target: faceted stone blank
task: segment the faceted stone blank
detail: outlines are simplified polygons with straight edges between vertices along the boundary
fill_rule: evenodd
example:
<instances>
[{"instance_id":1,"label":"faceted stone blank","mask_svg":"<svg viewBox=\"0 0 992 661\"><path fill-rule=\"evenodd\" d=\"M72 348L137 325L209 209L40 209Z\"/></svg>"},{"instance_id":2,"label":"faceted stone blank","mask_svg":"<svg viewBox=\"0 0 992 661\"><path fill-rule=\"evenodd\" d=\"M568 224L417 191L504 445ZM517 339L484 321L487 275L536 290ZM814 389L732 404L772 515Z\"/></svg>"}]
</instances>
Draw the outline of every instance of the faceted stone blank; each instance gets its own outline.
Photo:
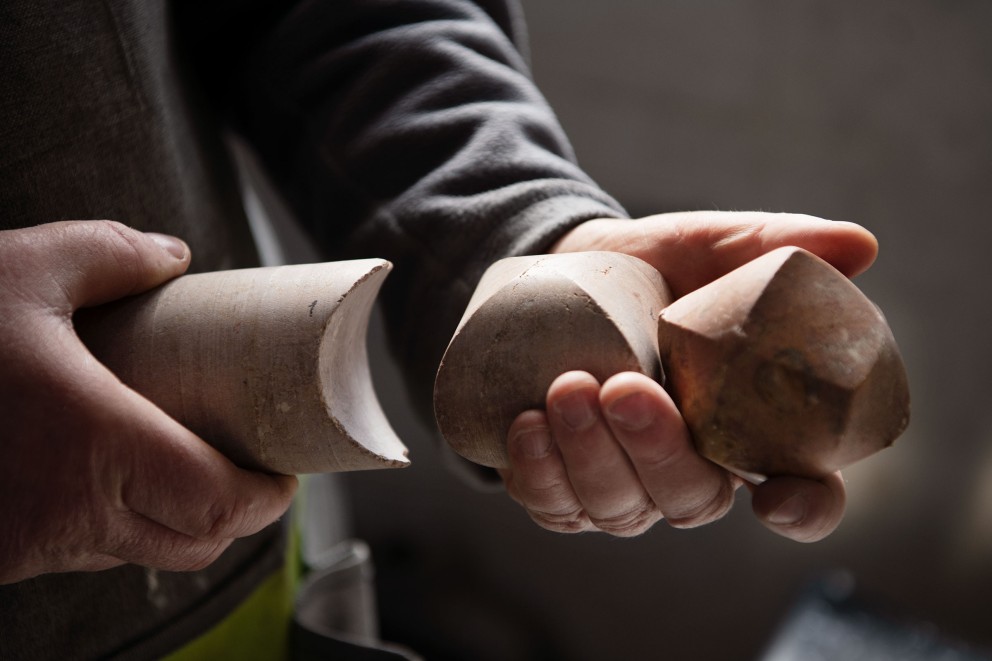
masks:
<instances>
[{"instance_id":1,"label":"faceted stone blank","mask_svg":"<svg viewBox=\"0 0 992 661\"><path fill-rule=\"evenodd\" d=\"M673 303L660 314L659 345L669 389L688 424L700 454L754 482L777 474L819 478L889 446L909 424L909 395L905 370L894 339L880 311L845 277L819 258L798 248L782 248L769 253Z\"/></svg>"}]
</instances>

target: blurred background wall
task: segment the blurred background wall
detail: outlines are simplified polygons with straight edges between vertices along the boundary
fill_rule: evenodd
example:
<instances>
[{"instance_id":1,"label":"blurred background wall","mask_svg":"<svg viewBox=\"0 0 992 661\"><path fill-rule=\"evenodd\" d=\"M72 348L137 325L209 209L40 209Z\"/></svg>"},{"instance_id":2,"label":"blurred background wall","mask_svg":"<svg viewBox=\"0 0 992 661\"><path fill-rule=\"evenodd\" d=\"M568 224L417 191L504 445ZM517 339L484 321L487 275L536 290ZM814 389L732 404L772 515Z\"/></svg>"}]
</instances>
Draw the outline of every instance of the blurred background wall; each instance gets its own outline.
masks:
<instances>
[{"instance_id":1,"label":"blurred background wall","mask_svg":"<svg viewBox=\"0 0 992 661\"><path fill-rule=\"evenodd\" d=\"M824 542L806 546L778 538L753 521L745 489L726 520L695 530L672 530L662 523L640 538L625 541L596 535L564 536L541 531L504 494L475 492L444 468L432 431L414 421L386 357L373 355L387 411L412 452L414 466L403 471L348 475L356 532L370 542L378 568L385 635L410 643L434 659L757 659L808 580L841 569L870 601L930 627L939 635L992 649L992 323L989 254L992 247L992 3L982 0L738 0L525 0L535 76L571 137L582 166L635 215L690 209L793 211L859 222L876 234L882 247L879 261L857 282L886 313L903 350L912 385L914 419L896 446L848 470L849 511L839 530Z\"/></svg>"}]
</instances>

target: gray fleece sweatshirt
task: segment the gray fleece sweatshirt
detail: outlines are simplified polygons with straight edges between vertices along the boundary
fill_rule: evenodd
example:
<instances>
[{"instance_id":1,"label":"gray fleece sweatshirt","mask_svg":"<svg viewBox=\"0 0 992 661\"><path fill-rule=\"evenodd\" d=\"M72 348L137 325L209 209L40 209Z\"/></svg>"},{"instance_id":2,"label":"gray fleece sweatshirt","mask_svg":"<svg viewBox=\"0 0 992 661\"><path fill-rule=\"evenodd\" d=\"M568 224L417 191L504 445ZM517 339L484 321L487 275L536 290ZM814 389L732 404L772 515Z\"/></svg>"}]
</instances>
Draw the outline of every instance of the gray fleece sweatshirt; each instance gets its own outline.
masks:
<instances>
[{"instance_id":1,"label":"gray fleece sweatshirt","mask_svg":"<svg viewBox=\"0 0 992 661\"><path fill-rule=\"evenodd\" d=\"M382 293L392 346L407 376L412 398L428 411L434 370L476 283L488 264L504 256L542 252L568 228L593 217L622 217L625 211L579 169L556 119L531 80L519 44L522 36L519 8L499 1L423 0L211 0L5 0L0 7L0 230L65 219L112 218L140 229L174 233L191 244L195 271L250 266L257 262L221 131L236 130L256 151L287 202L331 260L378 256L396 265ZM154 658L193 638L224 616L281 562L283 534L275 526L232 546L217 563L201 572L156 574L153 600L145 570L127 566L99 573L51 575L0 588L0 658Z\"/></svg>"}]
</instances>

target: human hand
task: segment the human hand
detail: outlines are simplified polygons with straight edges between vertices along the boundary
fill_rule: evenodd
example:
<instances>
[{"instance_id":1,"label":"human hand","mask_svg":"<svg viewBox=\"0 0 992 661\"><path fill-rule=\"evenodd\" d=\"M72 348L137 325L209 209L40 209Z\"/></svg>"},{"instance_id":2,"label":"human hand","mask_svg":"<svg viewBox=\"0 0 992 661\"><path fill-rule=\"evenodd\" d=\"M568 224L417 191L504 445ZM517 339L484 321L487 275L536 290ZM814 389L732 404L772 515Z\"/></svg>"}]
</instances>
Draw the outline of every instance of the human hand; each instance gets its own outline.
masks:
<instances>
[{"instance_id":1,"label":"human hand","mask_svg":"<svg viewBox=\"0 0 992 661\"><path fill-rule=\"evenodd\" d=\"M717 520L729 511L742 480L698 455L683 419L666 391L652 379L636 373L619 373L600 385L589 373L573 372L560 376L548 390L546 411L528 411L519 416L509 430L507 445L511 467L500 471L509 492L541 527L564 532L599 530L623 537L640 534L663 518L676 527L692 527ZM575 228L555 245L552 252L606 250L626 253L643 259L661 272L678 298L766 252L793 244L820 256L850 278L868 268L878 252L874 236L857 225L789 214L695 212L653 216L636 221L607 219L589 221ZM843 516L845 497L843 480L838 472L819 481L779 476L752 488L752 508L763 525L796 541L818 541L834 530Z\"/></svg>"},{"instance_id":2,"label":"human hand","mask_svg":"<svg viewBox=\"0 0 992 661\"><path fill-rule=\"evenodd\" d=\"M234 539L257 532L281 516L290 505L297 478L244 471L121 382L93 358L72 329L73 311L145 291L185 272L191 256L185 244L170 236L142 233L109 221L71 221L0 232L0 417L4 422L0 447L0 584L19 581L42 573L104 569L130 562L168 570L193 570L210 564Z\"/></svg>"}]
</instances>

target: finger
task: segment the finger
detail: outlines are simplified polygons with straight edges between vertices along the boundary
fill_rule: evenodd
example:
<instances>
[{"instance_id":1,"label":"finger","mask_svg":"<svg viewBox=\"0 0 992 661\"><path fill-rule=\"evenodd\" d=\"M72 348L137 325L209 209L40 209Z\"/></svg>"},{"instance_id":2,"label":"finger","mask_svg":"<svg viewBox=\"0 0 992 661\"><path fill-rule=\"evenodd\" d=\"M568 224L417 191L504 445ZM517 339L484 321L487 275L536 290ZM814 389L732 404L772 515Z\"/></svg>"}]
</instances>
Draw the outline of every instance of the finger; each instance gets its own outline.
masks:
<instances>
[{"instance_id":1,"label":"finger","mask_svg":"<svg viewBox=\"0 0 992 661\"><path fill-rule=\"evenodd\" d=\"M547 408L552 435L561 453L569 480L588 517L597 528L615 535L626 536L640 534L661 518L661 514L642 485L635 470L623 449L616 441L600 412L599 397L600 386L594 377L584 372L569 372L558 377L548 389Z\"/></svg>"},{"instance_id":2,"label":"finger","mask_svg":"<svg viewBox=\"0 0 992 661\"><path fill-rule=\"evenodd\" d=\"M850 278L870 268L878 252L878 242L867 229L852 223L826 220L807 215L778 213L697 211L650 216L635 221L608 219L593 221L580 226L555 247L558 251L600 249L624 252L638 257L655 266L665 277L677 298L684 295L773 249L785 246L799 246L819 256Z\"/></svg>"},{"instance_id":3,"label":"finger","mask_svg":"<svg viewBox=\"0 0 992 661\"><path fill-rule=\"evenodd\" d=\"M207 541L242 537L255 533L278 519L288 509L297 486L296 477L271 475L239 468L197 436L164 414L151 403L113 379L108 372L107 379L92 382L93 406L107 417L106 428L116 430L113 438L107 440L102 459L105 465L102 474L115 477L107 482L107 497L112 506L121 511L130 510L181 534ZM103 402L113 402L113 409L108 411Z\"/></svg>"},{"instance_id":4,"label":"finger","mask_svg":"<svg viewBox=\"0 0 992 661\"><path fill-rule=\"evenodd\" d=\"M706 212L690 212L666 218L666 222L676 222L676 232L683 240L683 261L690 261L670 270L673 276L677 270L686 281L678 286L684 293L693 290L773 249L785 246L798 246L818 255L846 275L853 276L867 269L877 256L878 244L874 236L864 228L852 223L826 220L801 214Z\"/></svg>"},{"instance_id":5,"label":"finger","mask_svg":"<svg viewBox=\"0 0 992 661\"><path fill-rule=\"evenodd\" d=\"M288 507L297 484L295 477L275 476L241 470L207 444L115 378L103 365L88 359L80 344L77 351L60 353L61 378L69 389L62 397L82 424L68 432L80 435L61 455L66 467L55 475L62 489L76 497L74 520L60 533L60 543L68 544L47 570L96 569L114 565L114 558L166 569L191 569L212 561L235 538L255 533L280 517ZM79 340L66 327L56 334L56 343L68 346Z\"/></svg>"},{"instance_id":6,"label":"finger","mask_svg":"<svg viewBox=\"0 0 992 661\"><path fill-rule=\"evenodd\" d=\"M100 571L130 563L152 568L173 571L190 571L204 568L217 559L234 539L225 539L205 541L184 535L130 511L114 513L91 550L83 550L76 556L42 569L39 573L74 571Z\"/></svg>"},{"instance_id":7,"label":"finger","mask_svg":"<svg viewBox=\"0 0 992 661\"><path fill-rule=\"evenodd\" d=\"M190 263L190 252L186 244L177 238L161 234L143 233L113 221L67 221L43 225L9 234L8 239L20 242L23 248L19 260L32 269L43 263L44 273L37 274L54 287L51 299L62 298L70 308L69 313L80 307L95 305L147 290L183 273Z\"/></svg>"},{"instance_id":8,"label":"finger","mask_svg":"<svg viewBox=\"0 0 992 661\"><path fill-rule=\"evenodd\" d=\"M678 295L689 292L774 249L785 246L798 246L818 255L846 275L853 276L867 269L877 256L878 245L874 235L854 223L831 221L799 214L704 212L688 212L654 217L644 231L666 231L678 237L677 241L664 243L671 249L658 256L659 264L668 264L663 271ZM664 224L674 223L674 228L649 227L658 223Z\"/></svg>"},{"instance_id":9,"label":"finger","mask_svg":"<svg viewBox=\"0 0 992 661\"><path fill-rule=\"evenodd\" d=\"M54 554L37 554L33 557L19 557L16 565L0 565L0 586L15 583L47 573L59 573L73 571L84 571L88 572L101 571L125 564L126 561L108 554L87 549L80 549L70 543L66 544L63 528L63 537L58 540L61 544ZM71 548L75 553L65 553L66 548Z\"/></svg>"},{"instance_id":10,"label":"finger","mask_svg":"<svg viewBox=\"0 0 992 661\"><path fill-rule=\"evenodd\" d=\"M846 503L846 496L843 478L839 472L830 475L821 481L787 477L772 478L753 488L752 508L761 522L776 533L800 542L814 542L822 539L831 533L839 524L843 516Z\"/></svg>"},{"instance_id":11,"label":"finger","mask_svg":"<svg viewBox=\"0 0 992 661\"><path fill-rule=\"evenodd\" d=\"M111 535L106 548L107 556L126 562L152 568L173 571L190 571L202 569L216 560L232 543L234 539L228 538L204 540L185 535L131 511L120 512L111 526Z\"/></svg>"},{"instance_id":12,"label":"finger","mask_svg":"<svg viewBox=\"0 0 992 661\"><path fill-rule=\"evenodd\" d=\"M613 376L604 384L600 396L601 406L615 437L630 459L640 482L670 524L677 527L693 527L719 519L731 508L738 480L696 452L689 433L675 405L662 387L652 379L640 374L628 372Z\"/></svg>"},{"instance_id":13,"label":"finger","mask_svg":"<svg viewBox=\"0 0 992 661\"><path fill-rule=\"evenodd\" d=\"M500 471L510 496L524 507L533 520L542 527L552 531L571 533L593 528L568 480L568 476L560 454L552 440L546 414L541 411L527 411L518 416L512 424L508 433L507 446L511 467Z\"/></svg>"},{"instance_id":14,"label":"finger","mask_svg":"<svg viewBox=\"0 0 992 661\"><path fill-rule=\"evenodd\" d=\"M878 256L878 242L874 235L862 226L849 222L828 220L800 214L758 214L757 223L759 227L759 243L762 247L756 256L773 249L785 246L796 246L806 249L822 258L848 277L853 277L867 270ZM745 238L741 248L746 252L750 249Z\"/></svg>"}]
</instances>

